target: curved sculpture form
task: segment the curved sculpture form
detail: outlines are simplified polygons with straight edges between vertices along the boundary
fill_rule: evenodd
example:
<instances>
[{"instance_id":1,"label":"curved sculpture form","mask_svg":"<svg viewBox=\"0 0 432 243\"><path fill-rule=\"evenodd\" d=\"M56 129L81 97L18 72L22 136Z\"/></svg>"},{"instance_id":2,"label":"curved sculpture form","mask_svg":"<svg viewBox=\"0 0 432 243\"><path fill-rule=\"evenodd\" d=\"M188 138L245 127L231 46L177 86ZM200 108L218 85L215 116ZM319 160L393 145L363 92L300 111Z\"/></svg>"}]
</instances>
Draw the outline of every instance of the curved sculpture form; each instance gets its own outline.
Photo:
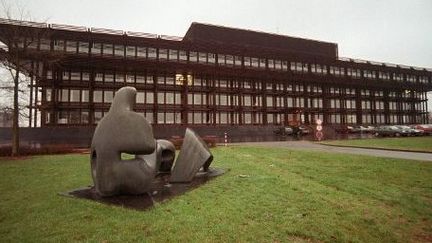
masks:
<instances>
[{"instance_id":1,"label":"curved sculpture form","mask_svg":"<svg viewBox=\"0 0 432 243\"><path fill-rule=\"evenodd\" d=\"M156 161L156 167L160 173L167 173L171 172L171 169L174 162L175 156L175 147L172 142L163 139L159 139L156 141L157 145L156 149L152 154L148 155L138 155L138 157L143 159L147 161Z\"/></svg>"},{"instance_id":2,"label":"curved sculpture form","mask_svg":"<svg viewBox=\"0 0 432 243\"><path fill-rule=\"evenodd\" d=\"M91 146L91 166L92 176L97 193L102 196L111 196L119 194L141 194L148 191L157 172L157 160L144 160L142 156L137 156L153 153L157 145L153 135L152 127L142 114L137 113L132 110L135 103L136 89L132 87L124 87L117 91L109 111L99 122L94 133ZM137 155L134 159L124 160L121 159L121 153L133 154Z\"/></svg>"}]
</instances>

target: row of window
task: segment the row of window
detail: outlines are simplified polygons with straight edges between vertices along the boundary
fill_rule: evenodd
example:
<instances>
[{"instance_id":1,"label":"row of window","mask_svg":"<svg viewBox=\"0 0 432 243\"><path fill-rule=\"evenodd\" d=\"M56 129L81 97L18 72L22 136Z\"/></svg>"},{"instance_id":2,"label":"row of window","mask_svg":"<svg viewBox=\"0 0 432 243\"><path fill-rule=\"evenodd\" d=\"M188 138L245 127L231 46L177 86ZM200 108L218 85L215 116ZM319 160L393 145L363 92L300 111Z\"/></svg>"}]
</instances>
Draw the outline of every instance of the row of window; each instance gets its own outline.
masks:
<instances>
[{"instance_id":1,"label":"row of window","mask_svg":"<svg viewBox=\"0 0 432 243\"><path fill-rule=\"evenodd\" d=\"M212 112L192 111L187 114L187 120L189 124L264 124L264 116L269 124L280 124L284 123L285 114L277 113L244 112L240 113L236 112ZM89 124L89 110L71 110L57 112L56 124ZM142 113L150 123L165 124L181 124L181 113L176 111L168 112L158 112L155 114L150 111ZM389 122L394 124L397 123L421 123L425 117L424 115L413 115L415 116L406 115L388 114ZM346 114L330 114L328 122L334 124L357 124L357 115L354 113ZM386 123L385 116L382 112L377 114L362 114L362 123L367 124L382 124ZM303 123L305 119L304 114L293 114L287 114L288 121L296 120ZM104 111L94 111L94 119L95 123L99 122L101 118L105 115ZM318 119L325 120L322 113L310 114L310 122ZM47 125L51 123L52 112L47 112L45 117Z\"/></svg>"},{"instance_id":2,"label":"row of window","mask_svg":"<svg viewBox=\"0 0 432 243\"><path fill-rule=\"evenodd\" d=\"M257 95L241 95L219 94L195 93L192 92L187 94L187 105L204 105L231 106L239 106L241 100L241 105L246 107L250 106L259 107L263 107L263 96ZM323 108L323 98L288 97L275 95L267 95L265 99L267 107L297 107L304 108L306 103L307 107L312 108ZM157 104L181 105L181 93L177 92L166 92L162 91L158 92L156 96L153 91L138 91L136 97L136 104L154 104L157 97ZM89 90L67 89L58 89L58 101L63 102L80 102L84 103L89 102ZM105 103L110 104L114 96L114 91L110 90L95 90L93 93L93 103ZM347 109L356 109L356 100L352 99L329 99L330 108L338 109L342 108ZM371 109L384 110L384 101L376 100L377 101L362 100L361 109ZM412 103L400 101L398 102L391 101L389 104L389 110L397 110L397 104L400 104L400 110L412 110ZM415 110L426 111L426 102L415 102ZM52 101L52 89L46 89L46 101ZM371 103L375 103L373 108Z\"/></svg>"},{"instance_id":3,"label":"row of window","mask_svg":"<svg viewBox=\"0 0 432 243\"><path fill-rule=\"evenodd\" d=\"M328 66L320 64L310 64L306 63L274 59L232 55L226 54L201 52L151 47L122 45L107 43L94 43L66 40L53 40L51 49L51 40L42 39L38 42L37 40L27 40L23 39L19 46L34 49L48 50L62 51L72 53L80 53L96 55L104 55L131 58L136 58L157 59L163 61L187 62L208 64L224 66L237 66L241 67L263 69L287 71L289 70L298 73L311 73L319 75L332 75L340 77L347 76L354 78L389 80L426 83L430 82L428 76L397 73L392 73L383 71L367 70L362 70L354 68L334 66ZM29 44L24 44L26 40Z\"/></svg>"}]
</instances>

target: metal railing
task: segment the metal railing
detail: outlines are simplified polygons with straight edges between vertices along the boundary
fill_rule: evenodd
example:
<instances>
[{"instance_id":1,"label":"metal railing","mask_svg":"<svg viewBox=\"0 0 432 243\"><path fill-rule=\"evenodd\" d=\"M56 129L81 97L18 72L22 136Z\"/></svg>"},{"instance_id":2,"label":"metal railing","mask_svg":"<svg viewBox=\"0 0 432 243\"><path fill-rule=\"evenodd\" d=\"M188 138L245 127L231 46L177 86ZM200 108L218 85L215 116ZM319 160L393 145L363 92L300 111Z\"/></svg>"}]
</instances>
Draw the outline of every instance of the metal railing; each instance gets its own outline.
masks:
<instances>
[{"instance_id":1,"label":"metal railing","mask_svg":"<svg viewBox=\"0 0 432 243\"><path fill-rule=\"evenodd\" d=\"M79 26L63 24L59 24L51 23L53 24L34 22L28 21L24 21L0 18L0 24L4 24L22 26L40 28L48 28L58 30L62 30L82 32L100 33L105 34L120 35L124 35L134 37L139 37L157 39L161 39L175 41L182 41L183 37L164 35L159 35L150 33L129 31L118 30L103 28L99 28L93 27L89 28L84 26Z\"/></svg>"},{"instance_id":2,"label":"metal railing","mask_svg":"<svg viewBox=\"0 0 432 243\"><path fill-rule=\"evenodd\" d=\"M380 66L391 67L396 67L404 69L412 69L420 71L432 71L432 68L427 68L411 66L400 64L388 63L384 62L370 61L362 59L356 59L344 57L338 57L338 60L347 62L351 62L363 64L368 64Z\"/></svg>"}]
</instances>

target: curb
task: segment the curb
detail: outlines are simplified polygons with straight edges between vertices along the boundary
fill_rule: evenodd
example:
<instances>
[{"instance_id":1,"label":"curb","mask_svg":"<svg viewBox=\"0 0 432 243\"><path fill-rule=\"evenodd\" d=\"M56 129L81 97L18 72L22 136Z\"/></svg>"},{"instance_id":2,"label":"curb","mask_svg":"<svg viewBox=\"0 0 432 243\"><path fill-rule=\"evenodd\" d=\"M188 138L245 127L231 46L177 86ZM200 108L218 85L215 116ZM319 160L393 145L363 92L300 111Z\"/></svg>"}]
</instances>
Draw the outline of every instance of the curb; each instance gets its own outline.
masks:
<instances>
[{"instance_id":1,"label":"curb","mask_svg":"<svg viewBox=\"0 0 432 243\"><path fill-rule=\"evenodd\" d=\"M432 152L423 151L419 150L412 150L400 149L382 148L375 148L363 146L347 145L341 145L327 144L319 142L317 144L328 146L339 147L357 148L367 149L380 150L392 151L405 152L422 153L428 154L432 154Z\"/></svg>"}]
</instances>

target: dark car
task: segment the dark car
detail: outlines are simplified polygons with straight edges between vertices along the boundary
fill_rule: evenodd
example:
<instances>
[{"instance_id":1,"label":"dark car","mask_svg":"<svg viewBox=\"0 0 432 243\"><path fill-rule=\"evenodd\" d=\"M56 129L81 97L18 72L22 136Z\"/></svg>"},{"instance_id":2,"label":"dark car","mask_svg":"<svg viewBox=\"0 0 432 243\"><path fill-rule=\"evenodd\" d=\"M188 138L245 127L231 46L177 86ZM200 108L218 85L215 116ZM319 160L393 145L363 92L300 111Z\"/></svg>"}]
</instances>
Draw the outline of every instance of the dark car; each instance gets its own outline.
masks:
<instances>
[{"instance_id":1,"label":"dark car","mask_svg":"<svg viewBox=\"0 0 432 243\"><path fill-rule=\"evenodd\" d=\"M336 127L335 126L335 131L338 133L351 133L353 129L353 127L352 126L340 125Z\"/></svg>"},{"instance_id":2,"label":"dark car","mask_svg":"<svg viewBox=\"0 0 432 243\"><path fill-rule=\"evenodd\" d=\"M408 126L404 125L399 125L395 126L397 127L408 132L410 136L422 136L424 133L424 131L412 128Z\"/></svg>"},{"instance_id":3,"label":"dark car","mask_svg":"<svg viewBox=\"0 0 432 243\"><path fill-rule=\"evenodd\" d=\"M286 136L287 135L292 135L293 133L293 129L290 127L280 127L273 131L275 134L280 135Z\"/></svg>"},{"instance_id":4,"label":"dark car","mask_svg":"<svg viewBox=\"0 0 432 243\"><path fill-rule=\"evenodd\" d=\"M302 126L291 126L281 127L275 130L274 131L275 134L280 135L285 135L283 136L290 135L305 135L310 133L310 131L306 126L300 125Z\"/></svg>"},{"instance_id":5,"label":"dark car","mask_svg":"<svg viewBox=\"0 0 432 243\"><path fill-rule=\"evenodd\" d=\"M410 134L409 131L401 129L395 126L380 126L376 128L375 129L375 136L392 136L396 137L403 136L407 136Z\"/></svg>"}]
</instances>

